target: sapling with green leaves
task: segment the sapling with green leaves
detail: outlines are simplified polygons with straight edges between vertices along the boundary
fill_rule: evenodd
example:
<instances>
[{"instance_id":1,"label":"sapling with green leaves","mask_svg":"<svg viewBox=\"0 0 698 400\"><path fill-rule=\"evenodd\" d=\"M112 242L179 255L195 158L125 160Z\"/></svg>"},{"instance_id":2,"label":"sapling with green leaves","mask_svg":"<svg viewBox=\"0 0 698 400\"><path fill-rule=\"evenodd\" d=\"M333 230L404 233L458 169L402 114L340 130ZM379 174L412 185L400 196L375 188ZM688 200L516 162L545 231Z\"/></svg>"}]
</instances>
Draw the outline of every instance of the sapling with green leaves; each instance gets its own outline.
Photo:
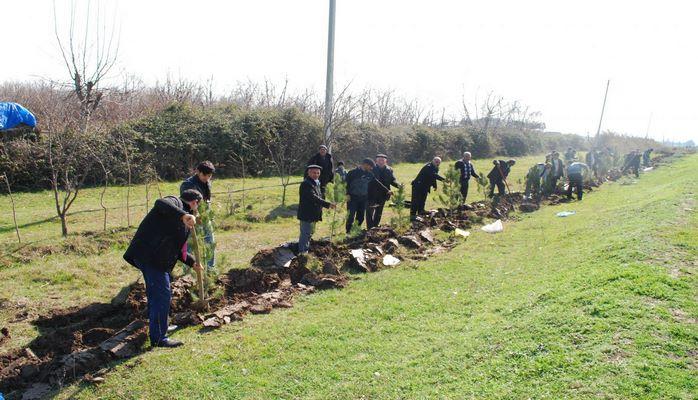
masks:
<instances>
[{"instance_id":1,"label":"sapling with green leaves","mask_svg":"<svg viewBox=\"0 0 698 400\"><path fill-rule=\"evenodd\" d=\"M447 170L445 176L446 180L442 184L442 191L437 196L437 198L442 205L448 209L450 214L453 214L454 212L462 202L462 195L460 192L460 182L459 184L460 173L457 169L452 168Z\"/></svg>"},{"instance_id":2,"label":"sapling with green leaves","mask_svg":"<svg viewBox=\"0 0 698 400\"><path fill-rule=\"evenodd\" d=\"M400 232L404 230L408 223L407 220L406 210L405 206L406 196L404 184L401 184L396 191L393 192L392 201L395 208L396 216L391 218L391 224L396 230Z\"/></svg>"},{"instance_id":3,"label":"sapling with green leaves","mask_svg":"<svg viewBox=\"0 0 698 400\"><path fill-rule=\"evenodd\" d=\"M337 228L342 221L342 218L337 219L337 211L341 205L345 203L346 199L346 184L342 182L328 184L326 191L327 200L337 205L332 212L332 218L330 221L330 241L332 241L334 237L335 232ZM340 216L341 218L341 211Z\"/></svg>"}]
</instances>

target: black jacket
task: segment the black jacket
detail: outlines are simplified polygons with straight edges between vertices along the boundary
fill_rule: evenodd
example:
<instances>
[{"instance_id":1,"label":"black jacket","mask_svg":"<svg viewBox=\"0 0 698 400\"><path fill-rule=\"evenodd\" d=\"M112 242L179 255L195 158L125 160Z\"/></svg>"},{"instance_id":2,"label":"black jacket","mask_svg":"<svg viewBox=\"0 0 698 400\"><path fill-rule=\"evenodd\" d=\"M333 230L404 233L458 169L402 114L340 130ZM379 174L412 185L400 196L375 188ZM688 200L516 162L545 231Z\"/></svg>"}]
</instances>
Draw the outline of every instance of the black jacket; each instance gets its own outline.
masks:
<instances>
[{"instance_id":1,"label":"black jacket","mask_svg":"<svg viewBox=\"0 0 698 400\"><path fill-rule=\"evenodd\" d=\"M470 174L468 176L466 168L466 162L463 160L457 160L454 166L454 168L460 172L460 179L461 181L465 181L469 180L471 176L474 176L475 178L479 178L479 175L477 174L473 164L470 162L467 163L471 166L470 170Z\"/></svg>"},{"instance_id":2,"label":"black jacket","mask_svg":"<svg viewBox=\"0 0 698 400\"><path fill-rule=\"evenodd\" d=\"M302 221L313 222L322 221L322 208L329 208L331 203L323 199L320 188L314 181L307 177L300 185L299 190L299 204L297 214L297 218Z\"/></svg>"},{"instance_id":3,"label":"black jacket","mask_svg":"<svg viewBox=\"0 0 698 400\"><path fill-rule=\"evenodd\" d=\"M323 159L318 152L317 154L312 157L308 160L307 165L317 165L322 167L321 174L319 179L322 187L326 185L330 182L333 182L334 174L334 170L332 156L329 152Z\"/></svg>"},{"instance_id":4,"label":"black jacket","mask_svg":"<svg viewBox=\"0 0 698 400\"><path fill-rule=\"evenodd\" d=\"M205 182L205 183L200 180L197 175L194 175L184 180L180 186L180 196L185 190L192 189L199 191L202 195L203 199L207 202L211 200L211 181Z\"/></svg>"},{"instance_id":5,"label":"black jacket","mask_svg":"<svg viewBox=\"0 0 698 400\"><path fill-rule=\"evenodd\" d=\"M414 186L423 190L430 191L432 187L437 190L437 180L443 181L446 179L438 174L439 168L435 166L431 161L423 166L415 179L410 183Z\"/></svg>"},{"instance_id":6,"label":"black jacket","mask_svg":"<svg viewBox=\"0 0 698 400\"><path fill-rule=\"evenodd\" d=\"M373 201L380 202L384 202L388 200L390 196L388 194L391 186L398 188L399 187L391 167L386 165L383 169L377 166L373 168L374 179L369 183L368 194L368 198Z\"/></svg>"},{"instance_id":7,"label":"black jacket","mask_svg":"<svg viewBox=\"0 0 698 400\"><path fill-rule=\"evenodd\" d=\"M490 180L495 181L501 181L506 179L510 171L510 167L506 161L502 160L496 160L492 163L496 163L493 168L487 176ZM499 172L501 168L501 173Z\"/></svg>"},{"instance_id":8,"label":"black jacket","mask_svg":"<svg viewBox=\"0 0 698 400\"><path fill-rule=\"evenodd\" d=\"M123 257L130 264L137 267L135 261L140 260L164 271L170 272L174 267L177 261L180 260L189 266L193 266L194 260L190 253L183 254L183 247L187 240L189 233L181 219L183 215L189 213L189 207L179 198L172 196L169 196L156 200L154 206L141 222Z\"/></svg>"},{"instance_id":9,"label":"black jacket","mask_svg":"<svg viewBox=\"0 0 698 400\"><path fill-rule=\"evenodd\" d=\"M374 179L374 174L370 171L364 171L361 167L357 167L350 171L349 171L345 179L346 185L346 194L353 196L362 197L366 198L369 193L369 185Z\"/></svg>"}]
</instances>

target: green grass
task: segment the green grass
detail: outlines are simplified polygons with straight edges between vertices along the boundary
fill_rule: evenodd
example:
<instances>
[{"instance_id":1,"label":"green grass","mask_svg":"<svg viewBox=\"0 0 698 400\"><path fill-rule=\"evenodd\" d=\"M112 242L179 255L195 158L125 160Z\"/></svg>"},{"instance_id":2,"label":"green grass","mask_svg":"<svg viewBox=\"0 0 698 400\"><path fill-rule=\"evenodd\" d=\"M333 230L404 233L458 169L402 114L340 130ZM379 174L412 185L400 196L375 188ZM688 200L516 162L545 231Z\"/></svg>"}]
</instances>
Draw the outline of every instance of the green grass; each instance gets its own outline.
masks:
<instances>
[{"instance_id":1,"label":"green grass","mask_svg":"<svg viewBox=\"0 0 698 400\"><path fill-rule=\"evenodd\" d=\"M328 291L298 299L293 309L252 317L209 334L200 334L194 327L177 334L188 344L181 349L153 351L117 367L101 386L73 386L60 393L60 397L119 399L161 398L308 399L347 398L383 399L406 398L611 398L694 399L698 390L698 347L696 271L698 234L698 215L695 211L695 195L698 188L698 156L690 156L645 175L634 185L607 184L580 203L549 207L506 224L505 232L494 236L475 231L467 243L427 261L367 275L340 291ZM575 210L575 217L557 218L556 211Z\"/></svg>"},{"instance_id":2,"label":"green grass","mask_svg":"<svg viewBox=\"0 0 698 400\"><path fill-rule=\"evenodd\" d=\"M16 240L8 196L0 196L0 204L5 205L7 212L0 214L0 239L3 245L0 251L0 315L0 326L10 326L12 338L3 348L24 346L37 335L27 319L21 323L10 323L17 313L26 311L33 315L44 313L49 309L88 304L95 301L107 301L124 286L139 278L139 272L123 261L124 240L128 240L145 213L145 185L138 185L131 189L131 222L134 227L123 232L107 233L95 238L83 236L85 232L100 232L102 228L102 214L99 201L101 188L90 188L82 191L75 202L68 220L70 236L64 240L60 235L60 222L55 216L52 193L48 191L15 194L18 220L23 241L20 246ZM298 227L294 212L286 210L287 217L265 222L265 218L277 210L281 201L281 187L248 192L244 203L252 208L241 210L233 216L225 216L226 194L214 195L214 206L218 216L217 253L221 272L233 267L246 267L254 254L262 248L273 246L285 241L298 239ZM108 189L105 199L106 206L116 208L108 211L108 230L121 229L127 225L125 205L126 187L113 187ZM409 184L423 164L400 164L394 167L399 181ZM535 163L540 157L531 156L519 159L520 166L512 171L512 189L516 190L529 165ZM241 179L214 179L214 191L226 192L230 188L234 190L242 188ZM256 178L247 180L246 188L279 185L279 178ZM179 182L160 183L160 190L163 195L178 193ZM292 205L298 203L298 186L291 186L288 192L287 204ZM319 225L317 236L329 236L329 221ZM475 165L485 172L491 160L478 160ZM150 204L156 198L158 191L153 184L150 188ZM471 189L472 201L482 197L474 185ZM241 194L234 194L233 202L242 204ZM389 221L393 210L386 210L384 221ZM251 216L258 218L261 222L249 222ZM431 197L429 205L436 206L436 201ZM441 168L453 167L450 161ZM345 215L341 210L337 217L341 218ZM98 242L107 246L97 246Z\"/></svg>"},{"instance_id":3,"label":"green grass","mask_svg":"<svg viewBox=\"0 0 698 400\"><path fill-rule=\"evenodd\" d=\"M433 260L365 276L343 291L327 292L299 299L294 309L248 319L211 334L201 335L193 328L179 334L188 344L183 350L150 352L121 366L98 388L69 387L59 397L112 398L561 398L611 397L693 398L697 367L695 270L698 238L695 205L697 156L643 175L638 184L610 184L568 207L549 207L507 226L505 233L493 237L475 231L467 243ZM6 255L0 254L0 326L9 326L13 338L2 349L24 345L37 335L29 322L9 323L20 310L35 315L54 308L107 300L139 275L122 261L123 238L128 238L132 229L92 239L76 233L101 230L101 213L83 211L99 208L99 189L86 189L77 200L69 220L71 236L62 240L49 192L16 194L24 246L17 246L10 213L0 214L0 235ZM257 249L298 237L296 218L279 218L269 222L249 222L249 215L264 219L280 203L280 188L250 192L245 202L253 207L226 218L223 213L224 194L214 198L219 213L218 252L223 258L222 269L246 266ZM524 173L542 157L525 157L513 168L512 190L522 190ZM144 186L133 187L132 224L137 225L145 211ZM422 165L401 164L394 167L399 180L408 184ZM109 188L107 199L110 207L124 206L125 188ZM110 210L109 229L125 226L125 209ZM241 187L239 179L215 180L215 191ZM246 187L278 184L277 178L249 179ZM553 213L568 208L579 212L572 218L556 218ZM176 193L178 183L160 184L163 194ZM290 188L287 204L297 204L297 187ZM487 173L490 160L477 160L478 171ZM483 197L472 185L470 202ZM329 223L323 223L317 235L328 235ZM95 242L121 242L100 249ZM9 257L24 252L25 263ZM9 198L0 199L9 212ZM157 192L151 186L151 203Z\"/></svg>"}]
</instances>

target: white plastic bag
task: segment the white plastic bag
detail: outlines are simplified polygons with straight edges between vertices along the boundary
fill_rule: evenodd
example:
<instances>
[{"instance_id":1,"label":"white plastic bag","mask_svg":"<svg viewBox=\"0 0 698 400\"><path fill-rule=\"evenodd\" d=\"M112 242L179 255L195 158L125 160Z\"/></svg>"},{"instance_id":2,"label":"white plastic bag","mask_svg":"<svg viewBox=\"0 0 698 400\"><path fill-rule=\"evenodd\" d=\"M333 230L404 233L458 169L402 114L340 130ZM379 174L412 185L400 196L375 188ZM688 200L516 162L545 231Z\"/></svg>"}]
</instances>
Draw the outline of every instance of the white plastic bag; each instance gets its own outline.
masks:
<instances>
[{"instance_id":1,"label":"white plastic bag","mask_svg":"<svg viewBox=\"0 0 698 400\"><path fill-rule=\"evenodd\" d=\"M465 240L466 239L470 236L470 232L468 231L463 230L459 228L456 228L455 230L455 234L458 235L462 236Z\"/></svg>"},{"instance_id":2,"label":"white plastic bag","mask_svg":"<svg viewBox=\"0 0 698 400\"><path fill-rule=\"evenodd\" d=\"M498 233L503 231L503 226L502 222L499 219L494 222L490 224L486 225L481 228L484 232L491 233Z\"/></svg>"},{"instance_id":3,"label":"white plastic bag","mask_svg":"<svg viewBox=\"0 0 698 400\"><path fill-rule=\"evenodd\" d=\"M643 169L643 172L647 172L653 170L653 167L647 167Z\"/></svg>"},{"instance_id":4,"label":"white plastic bag","mask_svg":"<svg viewBox=\"0 0 698 400\"><path fill-rule=\"evenodd\" d=\"M576 214L576 212L574 211L561 211L556 214L556 216L561 217L566 217L571 216Z\"/></svg>"},{"instance_id":5,"label":"white plastic bag","mask_svg":"<svg viewBox=\"0 0 698 400\"><path fill-rule=\"evenodd\" d=\"M389 254L384 256L382 261L385 266L394 266L399 264L400 262L401 261L397 258Z\"/></svg>"}]
</instances>

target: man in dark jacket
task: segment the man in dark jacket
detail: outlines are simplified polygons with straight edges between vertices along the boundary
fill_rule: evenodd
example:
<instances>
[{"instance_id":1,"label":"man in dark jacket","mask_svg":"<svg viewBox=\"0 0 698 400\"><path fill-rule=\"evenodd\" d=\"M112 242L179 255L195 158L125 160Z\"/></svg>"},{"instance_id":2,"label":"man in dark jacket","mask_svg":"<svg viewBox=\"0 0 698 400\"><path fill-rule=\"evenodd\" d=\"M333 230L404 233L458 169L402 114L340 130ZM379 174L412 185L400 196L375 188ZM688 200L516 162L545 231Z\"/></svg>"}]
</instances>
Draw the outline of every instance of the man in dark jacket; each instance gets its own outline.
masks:
<instances>
[{"instance_id":1,"label":"man in dark jacket","mask_svg":"<svg viewBox=\"0 0 698 400\"><path fill-rule=\"evenodd\" d=\"M553 151L551 161L551 167L552 165L551 174L551 185L554 193L557 189L557 184L558 180L564 176L566 169L564 164L560 157L559 153L557 151Z\"/></svg>"},{"instance_id":2,"label":"man in dark jacket","mask_svg":"<svg viewBox=\"0 0 698 400\"><path fill-rule=\"evenodd\" d=\"M366 214L367 230L379 225L381 220L385 202L392 196L391 186L398 188L400 186L397 182L391 167L387 165L388 159L386 154L378 154L375 159L375 166L372 171L374 178L369 184L368 189L368 204Z\"/></svg>"},{"instance_id":3,"label":"man in dark jacket","mask_svg":"<svg viewBox=\"0 0 698 400\"><path fill-rule=\"evenodd\" d=\"M650 148L646 150L642 153L643 163L645 167L649 167L651 163L651 153L653 152L653 148Z\"/></svg>"},{"instance_id":4,"label":"man in dark jacket","mask_svg":"<svg viewBox=\"0 0 698 400\"><path fill-rule=\"evenodd\" d=\"M216 167L209 161L203 161L197 166L195 174L184 180L180 186L180 194L189 189L196 190L201 194L208 207L210 207L212 190L211 183L212 177ZM215 267L215 238L211 221L203 225L204 238L207 248L211 250L211 257L207 263L207 268L211 269Z\"/></svg>"},{"instance_id":5,"label":"man in dark jacket","mask_svg":"<svg viewBox=\"0 0 698 400\"><path fill-rule=\"evenodd\" d=\"M317 165L322 168L319 180L321 189L322 197L325 198L326 187L328 183L333 182L334 176L334 170L332 156L328 151L327 146L321 145L317 154L309 159L306 165Z\"/></svg>"},{"instance_id":6,"label":"man in dark jacket","mask_svg":"<svg viewBox=\"0 0 698 400\"><path fill-rule=\"evenodd\" d=\"M156 200L154 206L140 224L123 257L130 264L142 271L144 277L148 304L149 334L151 345L155 347L178 347L183 343L166 337L168 326L168 319L171 297L170 279L172 270L178 260L197 270L201 270L201 265L187 252L186 243L190 230L194 228L196 220L193 214L203 197L198 191L187 189L179 197L169 196Z\"/></svg>"},{"instance_id":7,"label":"man in dark jacket","mask_svg":"<svg viewBox=\"0 0 698 400\"><path fill-rule=\"evenodd\" d=\"M322 220L322 208L335 208L335 205L325 200L320 189L320 179L322 167L318 165L308 165L306 168L306 177L299 187L299 204L296 218L300 221L299 254L303 255L308 253L310 241L314 228L316 222Z\"/></svg>"},{"instance_id":8,"label":"man in dark jacket","mask_svg":"<svg viewBox=\"0 0 698 400\"><path fill-rule=\"evenodd\" d=\"M623 169L623 173L630 171L637 177L639 177L639 171L641 163L641 155L639 149L637 149L629 153L625 157L625 164Z\"/></svg>"},{"instance_id":9,"label":"man in dark jacket","mask_svg":"<svg viewBox=\"0 0 698 400\"><path fill-rule=\"evenodd\" d=\"M501 160L493 160L494 166L490 172L487 176L490 182L490 188L489 197L494 197L494 189L496 185L499 195L505 195L505 182L510 172L511 168L515 163L515 160L511 159L507 161Z\"/></svg>"},{"instance_id":10,"label":"man in dark jacket","mask_svg":"<svg viewBox=\"0 0 698 400\"><path fill-rule=\"evenodd\" d=\"M375 166L374 162L369 157L362 161L361 165L348 172L346 179L347 206L348 212L346 224L346 233L349 234L355 219L359 227L363 223L367 208L369 187L370 182L374 180L374 176L372 170Z\"/></svg>"},{"instance_id":11,"label":"man in dark jacket","mask_svg":"<svg viewBox=\"0 0 698 400\"><path fill-rule=\"evenodd\" d=\"M462 203L465 203L467 198L469 185L469 180L471 177L479 178L479 176L476 172L471 160L472 157L470 152L464 152L461 160L456 161L455 165L455 169L460 172L460 190L462 197Z\"/></svg>"},{"instance_id":12,"label":"man in dark jacket","mask_svg":"<svg viewBox=\"0 0 698 400\"><path fill-rule=\"evenodd\" d=\"M443 181L446 179L438 174L441 161L441 157L435 157L432 161L424 165L415 179L411 182L412 188L412 194L410 214L411 219L414 220L417 214L425 212L425 205L428 194L432 188L437 189L437 180Z\"/></svg>"}]
</instances>

